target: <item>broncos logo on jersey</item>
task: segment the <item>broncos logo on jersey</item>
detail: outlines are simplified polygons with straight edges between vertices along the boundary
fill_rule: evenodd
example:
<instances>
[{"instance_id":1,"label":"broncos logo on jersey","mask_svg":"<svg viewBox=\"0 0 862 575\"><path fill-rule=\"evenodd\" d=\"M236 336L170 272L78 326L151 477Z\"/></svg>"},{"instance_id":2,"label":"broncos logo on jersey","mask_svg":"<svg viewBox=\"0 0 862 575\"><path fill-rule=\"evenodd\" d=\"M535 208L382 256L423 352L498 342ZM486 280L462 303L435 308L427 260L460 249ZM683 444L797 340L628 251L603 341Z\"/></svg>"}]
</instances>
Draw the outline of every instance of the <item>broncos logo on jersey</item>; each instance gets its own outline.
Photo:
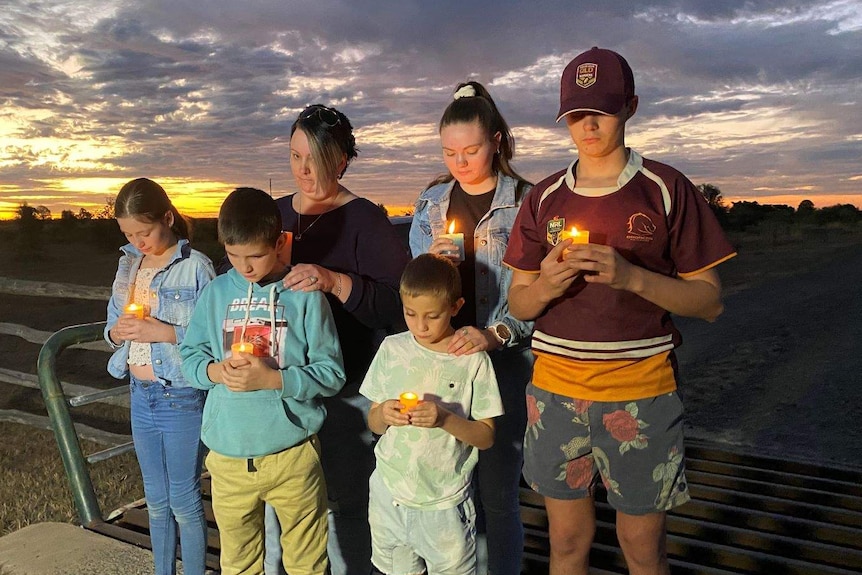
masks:
<instances>
[{"instance_id":1,"label":"broncos logo on jersey","mask_svg":"<svg viewBox=\"0 0 862 575\"><path fill-rule=\"evenodd\" d=\"M638 241L651 241L655 232L657 227L653 222L650 217L643 213L638 212L629 217L627 224L627 239Z\"/></svg>"}]
</instances>

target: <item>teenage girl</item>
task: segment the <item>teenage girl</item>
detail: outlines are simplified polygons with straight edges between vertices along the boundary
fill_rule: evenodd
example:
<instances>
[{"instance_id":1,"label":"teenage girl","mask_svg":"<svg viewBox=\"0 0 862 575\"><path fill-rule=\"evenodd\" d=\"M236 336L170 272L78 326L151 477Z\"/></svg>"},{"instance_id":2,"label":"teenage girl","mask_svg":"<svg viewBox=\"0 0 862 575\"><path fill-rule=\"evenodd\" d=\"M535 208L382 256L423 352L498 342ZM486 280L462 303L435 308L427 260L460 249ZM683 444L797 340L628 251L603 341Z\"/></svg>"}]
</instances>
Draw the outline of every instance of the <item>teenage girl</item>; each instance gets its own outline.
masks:
<instances>
[{"instance_id":1,"label":"teenage girl","mask_svg":"<svg viewBox=\"0 0 862 575\"><path fill-rule=\"evenodd\" d=\"M107 369L113 377L120 379L130 376L132 436L143 479L156 575L175 575L178 534L182 544L183 571L187 575L204 575L207 530L201 496L200 481L203 451L200 439L204 392L188 386L181 373L178 345L182 340L197 298L204 287L214 276L213 264L204 254L190 248L188 223L175 208L160 185L148 179L142 178L125 183L115 200L115 214L120 230L130 242L123 247L107 311L106 339L114 350Z\"/></svg>"},{"instance_id":2,"label":"teenage girl","mask_svg":"<svg viewBox=\"0 0 862 575\"><path fill-rule=\"evenodd\" d=\"M492 360L506 414L495 419L496 437L493 447L480 452L473 479L478 491L477 514L484 520L487 539L488 571L494 575L516 575L520 573L523 544L523 528L520 517L519 502L523 441L526 424L525 388L531 377L532 357L529 345L532 323L518 320L509 313L506 299L513 271L502 263L514 220L523 199L532 186L509 165L514 153L514 140L508 125L485 87L476 81L459 83L438 125L444 163L448 171L421 193L416 203L410 231L410 247L414 256L427 252L444 255L458 262L465 304L452 322L457 329L448 350L457 356L487 350ZM446 233L450 224L454 224L453 232L463 234L463 245L458 247Z\"/></svg>"}]
</instances>

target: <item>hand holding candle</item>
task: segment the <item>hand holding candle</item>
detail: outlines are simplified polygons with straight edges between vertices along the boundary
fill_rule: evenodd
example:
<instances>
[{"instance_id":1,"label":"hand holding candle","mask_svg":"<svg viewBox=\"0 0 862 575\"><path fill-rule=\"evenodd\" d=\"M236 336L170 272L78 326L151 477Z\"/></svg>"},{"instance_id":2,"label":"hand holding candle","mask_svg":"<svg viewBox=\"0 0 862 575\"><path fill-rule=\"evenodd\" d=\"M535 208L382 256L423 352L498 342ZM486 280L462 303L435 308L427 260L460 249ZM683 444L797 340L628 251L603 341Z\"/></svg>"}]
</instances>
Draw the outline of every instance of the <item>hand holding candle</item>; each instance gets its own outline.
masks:
<instances>
[{"instance_id":1,"label":"hand holding candle","mask_svg":"<svg viewBox=\"0 0 862 575\"><path fill-rule=\"evenodd\" d=\"M138 319L144 319L145 315L145 311L144 306L133 302L125 306L124 313L134 315Z\"/></svg>"},{"instance_id":2,"label":"hand holding candle","mask_svg":"<svg viewBox=\"0 0 862 575\"><path fill-rule=\"evenodd\" d=\"M405 406L401 409L401 413L406 413L412 408L418 405L419 401L418 395L412 392L405 392L400 394L399 398L399 402Z\"/></svg>"},{"instance_id":3,"label":"hand holding candle","mask_svg":"<svg viewBox=\"0 0 862 575\"><path fill-rule=\"evenodd\" d=\"M455 222L453 219L448 226L448 233L439 235L442 238L446 238L453 241L458 249L457 254L451 251L441 252L441 255L452 256L457 256L457 261L464 261L464 233L454 233L455 226Z\"/></svg>"}]
</instances>

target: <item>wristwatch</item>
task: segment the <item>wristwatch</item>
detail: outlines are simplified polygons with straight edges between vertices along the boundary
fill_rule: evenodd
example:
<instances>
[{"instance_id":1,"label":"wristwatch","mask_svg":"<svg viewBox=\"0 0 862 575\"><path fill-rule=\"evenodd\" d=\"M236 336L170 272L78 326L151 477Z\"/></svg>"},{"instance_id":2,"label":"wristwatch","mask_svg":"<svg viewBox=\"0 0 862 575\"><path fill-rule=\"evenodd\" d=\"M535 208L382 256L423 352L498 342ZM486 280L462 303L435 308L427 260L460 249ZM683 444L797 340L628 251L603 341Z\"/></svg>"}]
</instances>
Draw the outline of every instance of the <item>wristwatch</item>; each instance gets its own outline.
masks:
<instances>
[{"instance_id":1,"label":"wristwatch","mask_svg":"<svg viewBox=\"0 0 862 575\"><path fill-rule=\"evenodd\" d=\"M511 341L512 335L510 330L506 324L502 323L497 323L489 326L497 339L500 343L503 348Z\"/></svg>"}]
</instances>

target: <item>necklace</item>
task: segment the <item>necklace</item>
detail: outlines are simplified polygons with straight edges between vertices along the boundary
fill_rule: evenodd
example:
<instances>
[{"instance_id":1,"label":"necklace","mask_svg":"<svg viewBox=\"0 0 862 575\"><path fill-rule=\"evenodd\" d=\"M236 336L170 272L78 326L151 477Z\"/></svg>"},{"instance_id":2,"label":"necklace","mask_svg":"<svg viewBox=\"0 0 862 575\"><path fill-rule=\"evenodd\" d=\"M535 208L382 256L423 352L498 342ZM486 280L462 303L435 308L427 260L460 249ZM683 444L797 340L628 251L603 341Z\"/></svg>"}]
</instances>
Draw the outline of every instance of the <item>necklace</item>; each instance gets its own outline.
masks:
<instances>
[{"instance_id":1,"label":"necklace","mask_svg":"<svg viewBox=\"0 0 862 575\"><path fill-rule=\"evenodd\" d=\"M301 204L302 196L300 191L299 193L299 208L297 211L297 232L294 238L300 242L304 234L324 215L333 209L339 197L341 190L339 189L332 201L328 209L321 212L303 231L301 224Z\"/></svg>"}]
</instances>

